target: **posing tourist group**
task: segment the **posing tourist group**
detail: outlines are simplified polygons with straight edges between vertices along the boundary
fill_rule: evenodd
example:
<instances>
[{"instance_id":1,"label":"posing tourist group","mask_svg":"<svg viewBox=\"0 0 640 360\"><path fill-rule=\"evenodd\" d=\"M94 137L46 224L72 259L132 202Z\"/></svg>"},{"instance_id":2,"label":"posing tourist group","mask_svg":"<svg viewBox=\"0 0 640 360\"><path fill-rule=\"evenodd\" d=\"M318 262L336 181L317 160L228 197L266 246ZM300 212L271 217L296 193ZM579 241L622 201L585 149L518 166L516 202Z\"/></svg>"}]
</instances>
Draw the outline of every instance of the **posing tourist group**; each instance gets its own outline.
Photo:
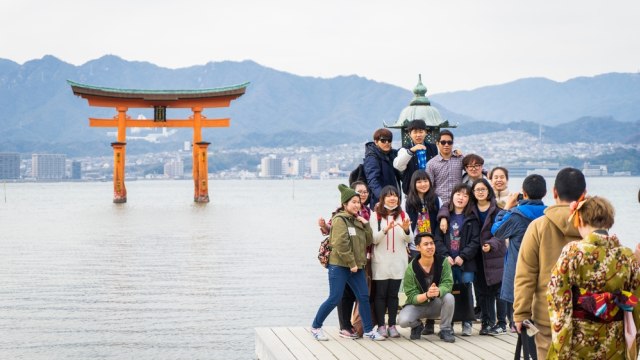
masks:
<instances>
[{"instance_id":1,"label":"posing tourist group","mask_svg":"<svg viewBox=\"0 0 640 360\"><path fill-rule=\"evenodd\" d=\"M347 185L339 185L340 202L328 221L321 217L318 221L321 233L328 237L327 267L329 284L329 296L320 306L311 325L311 335L321 342L329 339L321 327L327 317L337 306L340 329L336 336L353 339L362 337L377 341L401 337L400 328L406 328L411 341L433 334L445 342L454 343L457 336L474 336L472 323L478 320L480 336L498 336L511 332L536 333L530 340L531 351L540 359L592 358L597 359L636 359L640 313L637 303L640 292L640 265L636 255L609 232L614 222L614 208L606 198L587 196L585 177L579 169L565 168L559 171L551 189L555 203L546 205L542 201L548 191L545 179L537 174L526 176L519 191L508 190L509 171L503 167L484 169L484 159L476 154L466 154L454 149L454 136L449 130L440 130L435 145L426 141L427 127L423 120L413 120L406 126L412 143L400 149L392 149L393 134L386 128L375 130L372 141L366 144L363 164L364 178ZM400 309L400 291L406 299ZM434 327L436 319L440 325L437 334Z\"/></svg>"}]
</instances>

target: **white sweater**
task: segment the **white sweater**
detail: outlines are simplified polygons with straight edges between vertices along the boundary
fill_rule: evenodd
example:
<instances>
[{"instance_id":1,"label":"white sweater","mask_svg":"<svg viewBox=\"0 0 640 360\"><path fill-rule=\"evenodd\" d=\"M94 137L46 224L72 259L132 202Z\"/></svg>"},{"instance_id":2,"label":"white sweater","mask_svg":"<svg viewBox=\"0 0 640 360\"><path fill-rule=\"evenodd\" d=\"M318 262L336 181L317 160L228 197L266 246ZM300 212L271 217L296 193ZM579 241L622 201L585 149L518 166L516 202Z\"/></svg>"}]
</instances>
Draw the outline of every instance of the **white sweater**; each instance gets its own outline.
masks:
<instances>
[{"instance_id":1,"label":"white sweater","mask_svg":"<svg viewBox=\"0 0 640 360\"><path fill-rule=\"evenodd\" d=\"M403 279L408 262L407 243L411 243L411 235L405 233L401 226L402 220L399 214L395 220L395 225L385 236L384 232L389 220L385 218L381 218L380 225L380 230L378 230L378 216L375 212L371 212L370 223L373 233L373 243L374 245L372 257L372 272L373 280L383 280L394 279L399 280ZM405 218L409 219L406 213Z\"/></svg>"}]
</instances>

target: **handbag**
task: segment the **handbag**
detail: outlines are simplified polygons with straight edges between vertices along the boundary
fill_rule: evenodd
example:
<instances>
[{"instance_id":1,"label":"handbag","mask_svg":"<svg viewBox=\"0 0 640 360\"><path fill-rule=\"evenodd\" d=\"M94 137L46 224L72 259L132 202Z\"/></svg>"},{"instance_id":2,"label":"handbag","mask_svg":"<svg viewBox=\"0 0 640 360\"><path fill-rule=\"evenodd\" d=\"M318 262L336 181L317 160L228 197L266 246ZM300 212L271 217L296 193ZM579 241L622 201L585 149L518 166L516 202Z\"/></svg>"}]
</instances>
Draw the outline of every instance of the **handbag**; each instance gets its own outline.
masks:
<instances>
[{"instance_id":1,"label":"handbag","mask_svg":"<svg viewBox=\"0 0 640 360\"><path fill-rule=\"evenodd\" d=\"M475 321L475 316L474 312L472 284L470 283L457 283L453 285L451 292L455 299L455 307L452 322L468 322Z\"/></svg>"},{"instance_id":2,"label":"handbag","mask_svg":"<svg viewBox=\"0 0 640 360\"><path fill-rule=\"evenodd\" d=\"M523 325L521 329L521 333L518 336L515 353L514 356L514 360L518 360L522 359L527 360L537 360L537 350L535 342L534 337L527 334L527 328Z\"/></svg>"}]
</instances>

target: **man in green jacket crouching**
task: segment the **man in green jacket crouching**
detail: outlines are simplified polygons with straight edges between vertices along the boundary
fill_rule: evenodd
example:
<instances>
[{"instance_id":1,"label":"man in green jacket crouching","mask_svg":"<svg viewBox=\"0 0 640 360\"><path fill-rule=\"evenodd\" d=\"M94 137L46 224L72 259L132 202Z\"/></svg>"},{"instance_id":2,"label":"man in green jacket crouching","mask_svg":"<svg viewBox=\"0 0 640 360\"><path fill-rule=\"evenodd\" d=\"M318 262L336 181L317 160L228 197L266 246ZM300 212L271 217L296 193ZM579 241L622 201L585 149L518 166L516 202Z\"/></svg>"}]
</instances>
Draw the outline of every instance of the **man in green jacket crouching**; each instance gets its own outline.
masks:
<instances>
[{"instance_id":1,"label":"man in green jacket crouching","mask_svg":"<svg viewBox=\"0 0 640 360\"><path fill-rule=\"evenodd\" d=\"M415 235L415 243L420 255L413 259L405 271L403 288L407 298L406 304L399 314L397 319L399 327L411 327L411 333L410 338L413 340L420 339L423 328L422 318L432 319L440 317L440 338L446 342L455 342L451 325L455 306L454 297L451 293L453 280L450 263L444 258L435 254L435 246L433 234L423 232Z\"/></svg>"}]
</instances>

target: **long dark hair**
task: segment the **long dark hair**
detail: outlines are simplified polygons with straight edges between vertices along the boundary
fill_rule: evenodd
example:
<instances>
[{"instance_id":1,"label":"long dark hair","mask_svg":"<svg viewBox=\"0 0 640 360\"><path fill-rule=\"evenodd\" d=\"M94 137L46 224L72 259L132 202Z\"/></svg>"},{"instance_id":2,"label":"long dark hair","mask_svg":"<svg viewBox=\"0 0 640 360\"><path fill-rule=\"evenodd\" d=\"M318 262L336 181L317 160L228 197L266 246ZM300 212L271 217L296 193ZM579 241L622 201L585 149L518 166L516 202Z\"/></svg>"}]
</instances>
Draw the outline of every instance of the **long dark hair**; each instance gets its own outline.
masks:
<instances>
[{"instance_id":1,"label":"long dark hair","mask_svg":"<svg viewBox=\"0 0 640 360\"><path fill-rule=\"evenodd\" d=\"M376 213L380 215L381 218L385 218L391 215L395 219L401 212L399 192L398 192L397 188L391 185L386 185L388 186L383 187L380 193L380 198L374 209ZM384 201L386 197L393 194L395 194L399 198L398 202L398 206L393 210L389 210L384 207Z\"/></svg>"},{"instance_id":2,"label":"long dark hair","mask_svg":"<svg viewBox=\"0 0 640 360\"><path fill-rule=\"evenodd\" d=\"M471 214L473 210L472 206L471 195L471 188L465 183L458 183L452 190L449 200L449 212L452 213L455 211L455 207L453 201L454 194L458 192L465 192L469 196L469 200L464 210L463 211L463 215L467 216Z\"/></svg>"},{"instance_id":3,"label":"long dark hair","mask_svg":"<svg viewBox=\"0 0 640 360\"><path fill-rule=\"evenodd\" d=\"M407 211L411 209L420 214L423 202L416 189L416 183L420 180L427 180L430 186L428 191L424 195L424 204L426 204L427 209L430 213L438 211L438 202L432 180L424 170L418 169L412 174L410 182L409 191L406 200L406 207Z\"/></svg>"},{"instance_id":4,"label":"long dark hair","mask_svg":"<svg viewBox=\"0 0 640 360\"><path fill-rule=\"evenodd\" d=\"M474 190L477 184L482 183L487 187L488 191L487 197L487 201L492 202L493 199L495 199L495 194L492 187L487 179L483 178L481 178L474 181L473 182L471 188L470 201L471 199L476 206L478 201L473 190Z\"/></svg>"}]
</instances>

